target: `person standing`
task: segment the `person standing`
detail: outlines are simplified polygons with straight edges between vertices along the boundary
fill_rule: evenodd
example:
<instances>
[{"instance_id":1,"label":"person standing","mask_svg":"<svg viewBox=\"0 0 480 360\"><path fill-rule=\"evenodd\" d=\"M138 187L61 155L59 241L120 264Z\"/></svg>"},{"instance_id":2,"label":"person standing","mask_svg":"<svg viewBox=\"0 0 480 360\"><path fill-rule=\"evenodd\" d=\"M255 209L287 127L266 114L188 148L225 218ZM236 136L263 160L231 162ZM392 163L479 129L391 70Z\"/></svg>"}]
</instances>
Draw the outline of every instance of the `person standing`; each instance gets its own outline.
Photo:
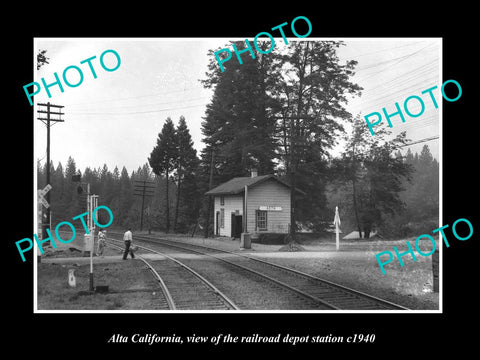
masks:
<instances>
[{"instance_id":1,"label":"person standing","mask_svg":"<svg viewBox=\"0 0 480 360\"><path fill-rule=\"evenodd\" d=\"M106 236L105 234L106 230L102 230L102 228L99 232L98 237L98 241L97 256L102 256L103 258L103 254L106 243Z\"/></svg>"},{"instance_id":2,"label":"person standing","mask_svg":"<svg viewBox=\"0 0 480 360\"><path fill-rule=\"evenodd\" d=\"M125 244L125 250L123 256L123 260L126 260L129 252L130 252L131 257L133 260L134 256L133 251L130 249L132 241L132 235L131 228L127 228L129 229L124 233L124 237L123 237Z\"/></svg>"}]
</instances>

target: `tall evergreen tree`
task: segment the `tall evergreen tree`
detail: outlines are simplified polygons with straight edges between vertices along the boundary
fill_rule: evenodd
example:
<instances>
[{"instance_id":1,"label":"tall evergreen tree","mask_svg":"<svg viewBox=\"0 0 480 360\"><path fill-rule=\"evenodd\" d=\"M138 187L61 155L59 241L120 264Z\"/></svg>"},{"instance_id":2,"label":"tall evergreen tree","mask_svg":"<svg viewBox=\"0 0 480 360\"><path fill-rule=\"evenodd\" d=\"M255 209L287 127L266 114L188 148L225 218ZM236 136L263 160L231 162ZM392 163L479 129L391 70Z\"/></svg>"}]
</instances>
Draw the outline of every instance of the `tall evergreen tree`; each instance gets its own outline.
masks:
<instances>
[{"instance_id":1,"label":"tall evergreen tree","mask_svg":"<svg viewBox=\"0 0 480 360\"><path fill-rule=\"evenodd\" d=\"M127 169L123 166L121 173L119 181L119 190L120 188L119 197L119 207L118 214L115 216L118 222L117 224L123 226L133 226L129 222L129 215L133 202L133 189L131 181Z\"/></svg>"},{"instance_id":2,"label":"tall evergreen tree","mask_svg":"<svg viewBox=\"0 0 480 360\"><path fill-rule=\"evenodd\" d=\"M416 169L416 178L424 205L424 214L425 218L438 216L439 202L439 169L438 162L433 157L427 144L425 144L422 149L420 154L418 157L418 165Z\"/></svg>"},{"instance_id":3,"label":"tall evergreen tree","mask_svg":"<svg viewBox=\"0 0 480 360\"><path fill-rule=\"evenodd\" d=\"M414 154L408 149L405 159L406 163L413 167L414 171L411 183L405 186L406 188L402 195L402 200L405 202L407 211L404 220L405 223L413 224L428 221L432 223L431 227L438 223L439 207L439 166L438 161L434 159L427 144L425 144L422 149L420 155L417 153ZM411 230L408 225L406 231Z\"/></svg>"},{"instance_id":4,"label":"tall evergreen tree","mask_svg":"<svg viewBox=\"0 0 480 360\"><path fill-rule=\"evenodd\" d=\"M275 102L269 93L272 83L270 78L272 74L271 66L272 62L271 58L258 53L255 59L247 55L243 57L243 65L233 61L225 64L225 72L220 72L218 65L212 58L207 75L207 80L202 81L206 88L214 88L214 95L211 103L207 105L206 116L202 126L202 131L206 147L205 151L206 157L202 158L203 166L210 167L212 150L215 154L215 170L214 183L217 184L228 180L233 177L247 175L254 166L260 174L272 173L274 168L275 149L276 145L273 136L275 129L275 120L272 115ZM241 42L233 42L240 50L246 45Z\"/></svg>"},{"instance_id":5,"label":"tall evergreen tree","mask_svg":"<svg viewBox=\"0 0 480 360\"><path fill-rule=\"evenodd\" d=\"M80 210L81 203L79 195L77 190L79 185L78 183L72 182L72 176L81 173L76 169L76 164L73 158L69 155L66 166L65 173L66 184L65 189L65 203L67 207L67 212L63 215L67 218L76 216L81 213L76 210Z\"/></svg>"},{"instance_id":6,"label":"tall evergreen tree","mask_svg":"<svg viewBox=\"0 0 480 360\"><path fill-rule=\"evenodd\" d=\"M178 157L178 153L176 141L175 127L171 119L168 117L165 122L161 132L158 135L157 142L148 159L150 167L151 167L156 175L160 175L164 174L166 179L166 187L165 224L166 232L168 233L170 229L170 213L169 209L170 205L169 198L169 177L175 168L175 162Z\"/></svg>"},{"instance_id":7,"label":"tall evergreen tree","mask_svg":"<svg viewBox=\"0 0 480 360\"><path fill-rule=\"evenodd\" d=\"M290 235L291 241L295 241L295 233L297 217L297 206L302 219L313 222L320 228L325 214L325 178L326 162L330 151L336 143L336 135L344 130L341 121L351 121L351 115L344 107L347 101L347 95L356 95L360 93L361 88L350 81L357 61L348 61L345 65L341 65L336 50L343 43L331 41L299 41L289 46L286 54L275 55L279 76L275 85L274 92L281 106L278 116L278 137L280 141L280 159L290 180L291 186L291 201L292 205ZM301 188L307 195L297 205L295 187Z\"/></svg>"},{"instance_id":8,"label":"tall evergreen tree","mask_svg":"<svg viewBox=\"0 0 480 360\"><path fill-rule=\"evenodd\" d=\"M174 222L173 226L175 231L177 231L178 220L179 216L180 204L182 200L187 199L191 202L189 207L184 200L183 212L189 208L193 209L197 208L196 203L196 197L199 197L196 193L196 182L194 180L198 165L198 160L191 136L184 117L181 115L176 131L176 139L178 156L175 162L177 187L177 192L175 208ZM194 220L190 217L183 217L187 221ZM185 190L185 196L183 196L182 190Z\"/></svg>"},{"instance_id":9,"label":"tall evergreen tree","mask_svg":"<svg viewBox=\"0 0 480 360\"><path fill-rule=\"evenodd\" d=\"M106 164L104 164L100 173L99 185L97 190L101 204L108 206L110 206L115 195L114 194L113 177Z\"/></svg>"},{"instance_id":10,"label":"tall evergreen tree","mask_svg":"<svg viewBox=\"0 0 480 360\"><path fill-rule=\"evenodd\" d=\"M259 174L269 174L274 172L274 161L276 150L276 140L273 136L275 131L275 120L273 114L276 109L276 103L269 91L273 86L274 72L271 68L272 64L272 58L258 53L255 59L246 54L242 57L243 64L233 61L225 62L225 72L221 72L213 56L213 51L209 51L212 56L208 68L207 79L202 81L206 88L215 88L211 103L207 105L206 115L202 124L203 141L205 145L201 153L199 191L204 193L214 186L229 180L234 177L247 176L251 168L256 168ZM206 197L201 207L201 217L203 221L205 236L208 236L213 222L211 197ZM239 49L245 48L245 44L241 42L234 42ZM270 44L261 44L263 49Z\"/></svg>"},{"instance_id":11,"label":"tall evergreen tree","mask_svg":"<svg viewBox=\"0 0 480 360\"><path fill-rule=\"evenodd\" d=\"M254 59L249 56L242 56L243 64L233 61L226 62L223 73L213 60L209 66L208 80L203 83L207 87L215 87L212 103L207 106L206 117L201 126L206 146L202 154L202 171L205 185L210 183L206 179L213 179L212 184L216 185L233 177L246 175L251 167L257 167L260 173L270 173L275 170L280 174L288 174L293 189L297 186L309 194L299 202L298 212L303 220L315 222L320 226L325 208L325 180L326 160L335 142L336 133L343 131L341 120L350 120L351 116L344 108L348 95L357 95L362 88L350 81L356 62L351 60L342 66L335 50L343 43L331 41L301 42L292 43L284 53L262 55L257 52ZM296 211L292 211L291 221L292 239L296 221ZM296 208L295 191L292 191L292 209ZM246 46L238 41L237 48ZM264 46L271 47L266 41Z\"/></svg>"}]
</instances>

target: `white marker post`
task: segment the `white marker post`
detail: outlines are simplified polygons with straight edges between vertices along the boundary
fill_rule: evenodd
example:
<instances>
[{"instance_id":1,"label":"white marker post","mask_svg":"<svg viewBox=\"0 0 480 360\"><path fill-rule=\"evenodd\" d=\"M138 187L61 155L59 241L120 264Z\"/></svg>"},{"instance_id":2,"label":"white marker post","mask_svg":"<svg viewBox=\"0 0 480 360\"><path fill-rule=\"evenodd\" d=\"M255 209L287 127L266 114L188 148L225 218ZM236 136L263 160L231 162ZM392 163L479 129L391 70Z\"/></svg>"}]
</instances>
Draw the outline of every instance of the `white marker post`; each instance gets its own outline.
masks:
<instances>
[{"instance_id":1,"label":"white marker post","mask_svg":"<svg viewBox=\"0 0 480 360\"><path fill-rule=\"evenodd\" d=\"M89 286L89 290L94 292L94 284L93 263L93 254L95 247L94 245L95 241L95 228L93 216L93 210L97 207L98 203L98 195L88 195L88 230L89 228L91 242L90 243L90 263Z\"/></svg>"},{"instance_id":2,"label":"white marker post","mask_svg":"<svg viewBox=\"0 0 480 360\"><path fill-rule=\"evenodd\" d=\"M341 224L341 223L338 211L338 206L336 206L334 222L334 224L336 228L336 249L338 252L339 248L339 231L340 231L339 227Z\"/></svg>"}]
</instances>

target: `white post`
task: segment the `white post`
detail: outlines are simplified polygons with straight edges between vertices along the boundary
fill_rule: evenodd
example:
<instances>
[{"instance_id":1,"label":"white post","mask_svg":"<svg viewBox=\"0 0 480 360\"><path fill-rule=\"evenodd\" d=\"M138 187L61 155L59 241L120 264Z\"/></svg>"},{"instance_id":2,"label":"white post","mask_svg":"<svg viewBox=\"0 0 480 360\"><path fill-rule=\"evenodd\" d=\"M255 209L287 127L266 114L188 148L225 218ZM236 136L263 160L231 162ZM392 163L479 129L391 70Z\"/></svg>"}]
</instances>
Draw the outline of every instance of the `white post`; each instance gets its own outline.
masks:
<instances>
[{"instance_id":1,"label":"white post","mask_svg":"<svg viewBox=\"0 0 480 360\"><path fill-rule=\"evenodd\" d=\"M247 205L248 191L248 187L246 184L244 187L244 221L245 219L244 226L244 232L247 233L248 233L247 216Z\"/></svg>"},{"instance_id":2,"label":"white post","mask_svg":"<svg viewBox=\"0 0 480 360\"><path fill-rule=\"evenodd\" d=\"M91 239L90 263L90 290L92 291L94 290L93 283L94 276L93 275L93 254L95 250L95 224L93 220L93 210L97 207L98 199L98 195L90 195L90 199L89 218L90 221L89 228Z\"/></svg>"},{"instance_id":3,"label":"white post","mask_svg":"<svg viewBox=\"0 0 480 360\"><path fill-rule=\"evenodd\" d=\"M243 216L244 222L243 227L243 231L241 235L240 246L245 249L250 249L251 247L251 241L250 234L248 233L248 229L247 220L248 222L247 214L248 202L247 204L248 198L248 187L249 186L245 185L244 190L244 211Z\"/></svg>"},{"instance_id":4,"label":"white post","mask_svg":"<svg viewBox=\"0 0 480 360\"><path fill-rule=\"evenodd\" d=\"M337 222L336 227L336 249L338 252L339 248L339 227Z\"/></svg>"},{"instance_id":5,"label":"white post","mask_svg":"<svg viewBox=\"0 0 480 360\"><path fill-rule=\"evenodd\" d=\"M89 282L90 284L89 289L90 291L94 291L94 287L93 268L93 262L94 240L94 234L92 234L92 206L93 196L89 194L89 189L88 192L88 225L89 235L91 243L90 252L90 267Z\"/></svg>"},{"instance_id":6,"label":"white post","mask_svg":"<svg viewBox=\"0 0 480 360\"><path fill-rule=\"evenodd\" d=\"M339 248L339 227L341 224L341 223L338 211L338 206L336 206L334 222L334 224L336 228L336 249L338 252Z\"/></svg>"}]
</instances>

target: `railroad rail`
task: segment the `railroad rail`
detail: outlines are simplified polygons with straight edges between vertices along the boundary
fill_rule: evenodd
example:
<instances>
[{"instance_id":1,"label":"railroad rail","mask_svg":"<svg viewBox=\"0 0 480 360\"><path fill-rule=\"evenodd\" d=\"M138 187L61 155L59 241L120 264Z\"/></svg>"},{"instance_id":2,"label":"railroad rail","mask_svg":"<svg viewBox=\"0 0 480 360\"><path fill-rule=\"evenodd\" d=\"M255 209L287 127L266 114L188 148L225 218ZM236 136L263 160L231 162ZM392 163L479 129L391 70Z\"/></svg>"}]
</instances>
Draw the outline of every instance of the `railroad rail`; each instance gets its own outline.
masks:
<instances>
[{"instance_id":1,"label":"railroad rail","mask_svg":"<svg viewBox=\"0 0 480 360\"><path fill-rule=\"evenodd\" d=\"M213 309L222 310L239 310L239 307L215 286L192 268L172 257L164 253L138 245L136 245L138 248L155 253L169 260L168 262L163 261L154 266L161 269L162 276L156 271L152 263L137 253L135 255L147 265L159 282L165 300L168 304L168 308L172 310L209 310ZM107 244L123 251L123 248L112 243L111 241L120 242L120 240L109 238Z\"/></svg>"},{"instance_id":2,"label":"railroad rail","mask_svg":"<svg viewBox=\"0 0 480 360\"><path fill-rule=\"evenodd\" d=\"M230 266L233 267L238 274L252 278L252 276L268 284L276 289L281 288L288 293L290 300L291 306L297 306L301 308L329 310L334 310L338 308L319 298L288 284L277 278L268 275L263 272L244 266L241 264L232 262L218 256L213 255L209 252L206 252L172 244L173 243L167 244L159 243L150 239L139 236L135 236L135 240L141 240L153 243L158 246L163 246L179 248L184 252L186 251L197 254L207 256ZM156 252L156 250L137 245L140 249L145 249L149 251ZM109 232L110 240L112 235L117 236L121 236L121 234ZM211 248L212 251L217 249Z\"/></svg>"},{"instance_id":3,"label":"railroad rail","mask_svg":"<svg viewBox=\"0 0 480 360\"><path fill-rule=\"evenodd\" d=\"M162 310L164 308L171 310L176 310L176 305L174 301L168 288L162 278L155 269L146 259L141 256L137 254L137 258L144 262L145 264L153 274L159 283L161 291L163 295L163 300L161 306ZM120 250L123 250L123 248L117 245L109 243L109 245Z\"/></svg>"},{"instance_id":4,"label":"railroad rail","mask_svg":"<svg viewBox=\"0 0 480 360\"><path fill-rule=\"evenodd\" d=\"M410 310L402 306L374 296L347 287L291 268L251 256L230 251L207 246L187 243L157 237L141 236L137 235L134 240L144 241L158 245L162 245L213 257L224 262L260 276L269 281L274 282L279 285L315 302L327 309L340 310ZM122 235L120 234L110 233L110 235ZM225 254L229 255L227 261Z\"/></svg>"}]
</instances>

